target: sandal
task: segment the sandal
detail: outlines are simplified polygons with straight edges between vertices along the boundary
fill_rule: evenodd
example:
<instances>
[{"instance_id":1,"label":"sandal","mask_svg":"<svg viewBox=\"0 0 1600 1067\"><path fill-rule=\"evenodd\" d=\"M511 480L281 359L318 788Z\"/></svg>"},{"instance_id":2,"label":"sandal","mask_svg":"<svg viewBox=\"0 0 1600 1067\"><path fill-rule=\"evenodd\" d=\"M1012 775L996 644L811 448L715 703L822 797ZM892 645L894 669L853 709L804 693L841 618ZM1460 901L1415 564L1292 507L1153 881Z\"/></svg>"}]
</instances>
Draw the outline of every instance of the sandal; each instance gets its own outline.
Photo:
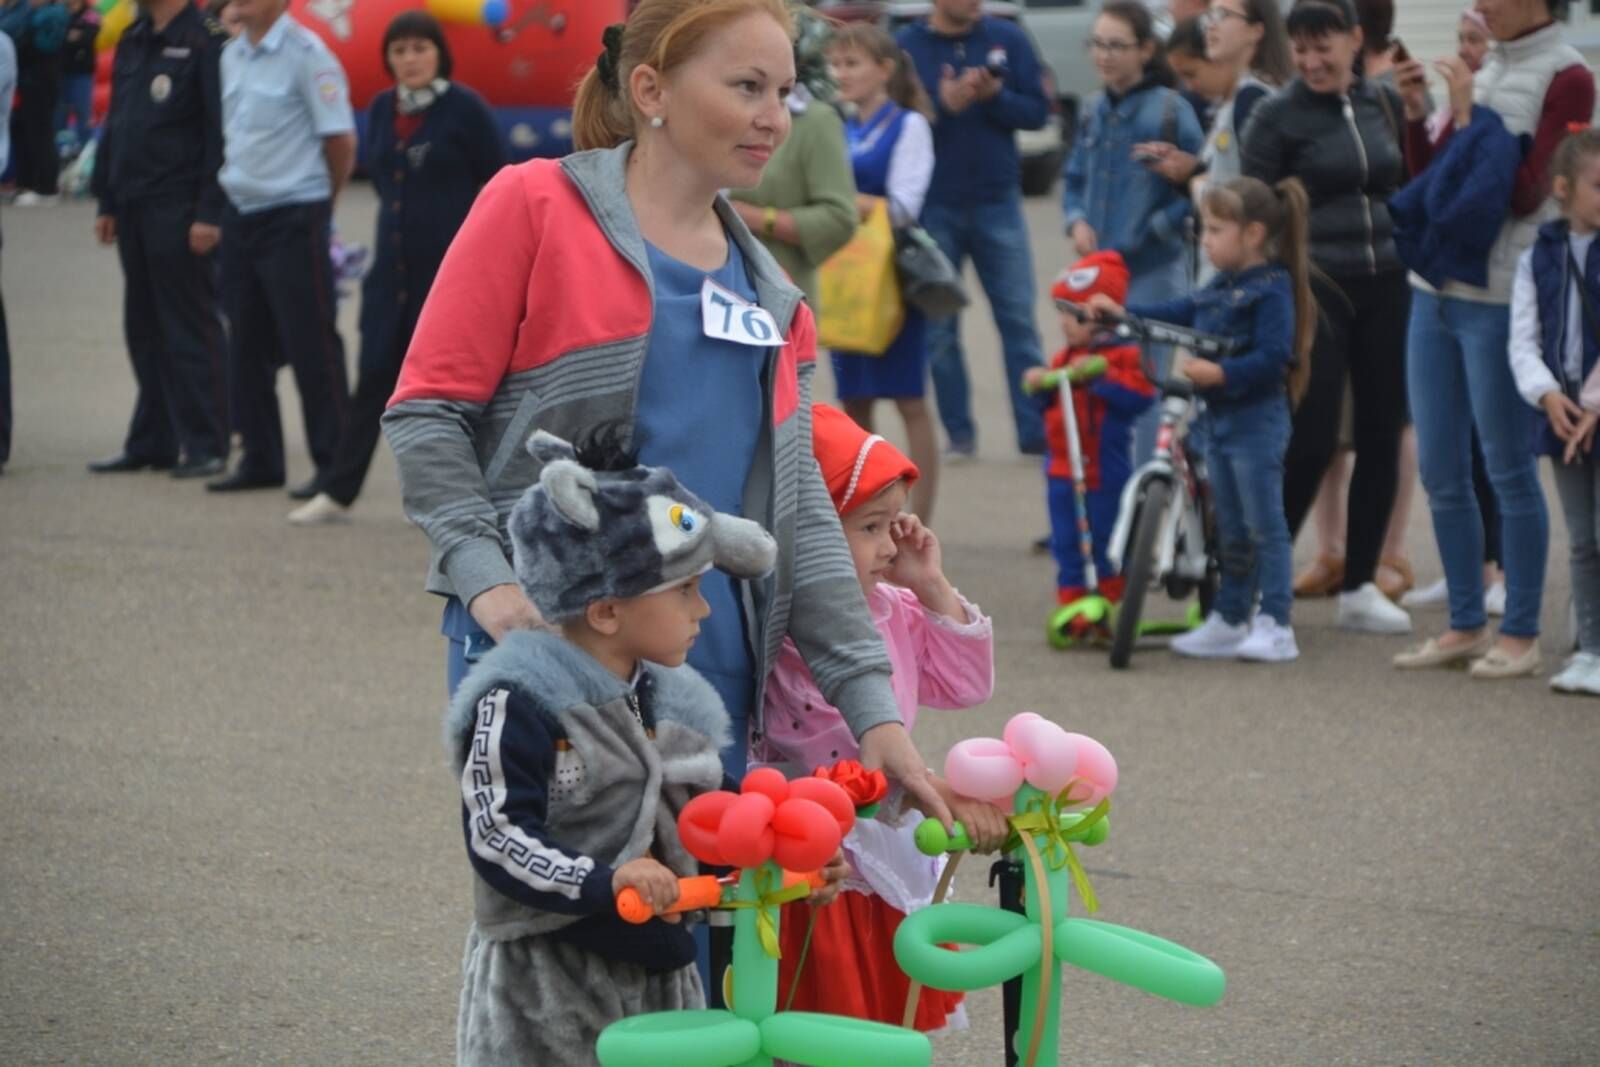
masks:
<instances>
[{"instance_id":1,"label":"sandal","mask_svg":"<svg viewBox=\"0 0 1600 1067\"><path fill-rule=\"evenodd\" d=\"M1293 591L1295 597L1310 598L1332 596L1342 589L1345 567L1344 558L1320 553L1315 561L1305 570L1294 578Z\"/></svg>"},{"instance_id":2,"label":"sandal","mask_svg":"<svg viewBox=\"0 0 1600 1067\"><path fill-rule=\"evenodd\" d=\"M1375 583L1381 592L1389 599L1396 602L1415 586L1415 577L1408 560L1401 557L1383 557L1374 578ZM1387 576L1384 571L1391 572Z\"/></svg>"}]
</instances>

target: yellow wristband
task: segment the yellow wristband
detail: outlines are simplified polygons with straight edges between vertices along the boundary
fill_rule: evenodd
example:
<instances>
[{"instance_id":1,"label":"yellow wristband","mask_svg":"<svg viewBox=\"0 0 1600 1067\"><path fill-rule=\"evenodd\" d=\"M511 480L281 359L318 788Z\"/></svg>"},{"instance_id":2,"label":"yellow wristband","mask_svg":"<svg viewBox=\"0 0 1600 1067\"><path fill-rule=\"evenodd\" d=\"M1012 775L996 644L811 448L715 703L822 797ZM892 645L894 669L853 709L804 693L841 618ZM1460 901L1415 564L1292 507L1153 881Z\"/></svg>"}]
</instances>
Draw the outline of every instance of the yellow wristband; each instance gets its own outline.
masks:
<instances>
[{"instance_id":1,"label":"yellow wristband","mask_svg":"<svg viewBox=\"0 0 1600 1067\"><path fill-rule=\"evenodd\" d=\"M775 228L777 217L777 209L772 206L768 206L764 209L763 218L762 231L765 236L770 237L775 236Z\"/></svg>"}]
</instances>

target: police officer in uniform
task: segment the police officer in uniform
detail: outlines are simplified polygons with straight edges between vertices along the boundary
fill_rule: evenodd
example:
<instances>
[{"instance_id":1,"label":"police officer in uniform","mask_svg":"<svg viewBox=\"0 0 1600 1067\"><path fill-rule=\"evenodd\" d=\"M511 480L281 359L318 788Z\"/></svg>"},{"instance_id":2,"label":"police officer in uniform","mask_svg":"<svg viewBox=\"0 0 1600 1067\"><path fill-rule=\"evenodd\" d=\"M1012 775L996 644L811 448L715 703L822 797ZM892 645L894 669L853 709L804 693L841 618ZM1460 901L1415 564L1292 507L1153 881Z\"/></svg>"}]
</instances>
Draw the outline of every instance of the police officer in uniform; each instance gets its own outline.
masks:
<instances>
[{"instance_id":1,"label":"police officer in uniform","mask_svg":"<svg viewBox=\"0 0 1600 1067\"><path fill-rule=\"evenodd\" d=\"M217 178L223 155L218 59L226 32L187 0L138 0L140 14L119 40L113 63L111 102L92 179L100 210L94 226L101 243L117 245L125 280L124 331L139 393L121 454L88 465L95 473L171 468L174 477L210 476L222 472L227 452L224 331L220 320L213 251L220 239L224 200Z\"/></svg>"},{"instance_id":2,"label":"police officer in uniform","mask_svg":"<svg viewBox=\"0 0 1600 1067\"><path fill-rule=\"evenodd\" d=\"M309 449L319 474L332 463L341 428L348 388L343 345L338 332L330 248L331 204L353 168L356 143L345 72L321 40L287 14L285 0L231 0L245 30L222 50L221 66L225 161L218 177L230 203L224 227L224 303L231 323L230 390L234 423L243 440L243 454L232 474L207 484L210 491L224 492L282 486L286 479L283 435L275 387L278 352L282 352L294 369ZM315 493L317 477L289 493L305 500Z\"/></svg>"}]
</instances>

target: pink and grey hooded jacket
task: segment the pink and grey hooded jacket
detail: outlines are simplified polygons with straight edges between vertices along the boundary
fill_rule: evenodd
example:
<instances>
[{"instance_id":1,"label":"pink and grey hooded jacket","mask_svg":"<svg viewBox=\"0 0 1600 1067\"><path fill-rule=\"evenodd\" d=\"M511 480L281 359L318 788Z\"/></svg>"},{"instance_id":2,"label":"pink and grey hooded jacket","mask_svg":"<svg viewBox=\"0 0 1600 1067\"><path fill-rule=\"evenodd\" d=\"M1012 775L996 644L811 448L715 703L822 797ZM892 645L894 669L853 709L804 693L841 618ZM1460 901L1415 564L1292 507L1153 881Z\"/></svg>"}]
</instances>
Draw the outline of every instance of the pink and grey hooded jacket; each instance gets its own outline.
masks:
<instances>
[{"instance_id":1,"label":"pink and grey hooded jacket","mask_svg":"<svg viewBox=\"0 0 1600 1067\"><path fill-rule=\"evenodd\" d=\"M485 187L446 255L424 307L383 425L399 466L405 510L433 542L427 589L467 602L492 586L515 582L506 523L512 508L542 466L522 445L536 429L570 440L602 421L635 423L638 387L652 324L654 297L645 244L623 186L630 141L619 146L505 168ZM786 636L794 640L828 701L841 709L855 734L901 718L890 685L890 664L865 602L840 524L811 450L811 381L815 366L815 320L794 287L721 196L715 209L748 265L760 305L775 317L787 343L768 350L762 380L767 414L744 494L742 514L767 526L780 548L774 575L752 584L748 620L758 658L754 709L762 706L761 690ZM705 420L708 447L715 447L715 411L685 411L683 417Z\"/></svg>"}]
</instances>

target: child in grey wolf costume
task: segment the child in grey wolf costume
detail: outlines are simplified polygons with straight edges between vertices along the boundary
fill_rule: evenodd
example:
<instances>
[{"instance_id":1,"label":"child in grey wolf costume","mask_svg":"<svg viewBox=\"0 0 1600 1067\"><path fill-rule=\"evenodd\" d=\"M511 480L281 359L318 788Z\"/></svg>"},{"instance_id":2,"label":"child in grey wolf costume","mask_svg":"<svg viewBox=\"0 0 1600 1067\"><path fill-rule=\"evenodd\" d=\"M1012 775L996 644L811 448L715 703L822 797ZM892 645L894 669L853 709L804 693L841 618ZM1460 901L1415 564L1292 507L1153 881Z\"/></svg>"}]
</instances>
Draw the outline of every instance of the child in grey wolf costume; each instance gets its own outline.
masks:
<instances>
[{"instance_id":1,"label":"child in grey wolf costume","mask_svg":"<svg viewBox=\"0 0 1600 1067\"><path fill-rule=\"evenodd\" d=\"M648 855L681 877L698 873L676 834L676 817L690 797L724 784L718 751L729 742L727 714L711 685L688 666L665 667L639 659L631 681L615 674L578 645L554 632L513 632L479 662L460 687L446 721L446 741L461 784L465 838L474 874L474 923L467 939L458 1025L457 1062L472 1065L593 1065L598 1034L611 1022L639 1013L704 1007L693 939L682 925L655 919L635 927L616 914L612 875L625 863ZM669 470L643 467L609 442L573 447L541 431L527 445L545 467L509 517L516 575L542 616L555 626L583 626L588 605L604 599L626 600L679 586L715 565L741 578L758 578L773 568L777 545L756 522L719 514L680 485Z\"/></svg>"}]
</instances>

